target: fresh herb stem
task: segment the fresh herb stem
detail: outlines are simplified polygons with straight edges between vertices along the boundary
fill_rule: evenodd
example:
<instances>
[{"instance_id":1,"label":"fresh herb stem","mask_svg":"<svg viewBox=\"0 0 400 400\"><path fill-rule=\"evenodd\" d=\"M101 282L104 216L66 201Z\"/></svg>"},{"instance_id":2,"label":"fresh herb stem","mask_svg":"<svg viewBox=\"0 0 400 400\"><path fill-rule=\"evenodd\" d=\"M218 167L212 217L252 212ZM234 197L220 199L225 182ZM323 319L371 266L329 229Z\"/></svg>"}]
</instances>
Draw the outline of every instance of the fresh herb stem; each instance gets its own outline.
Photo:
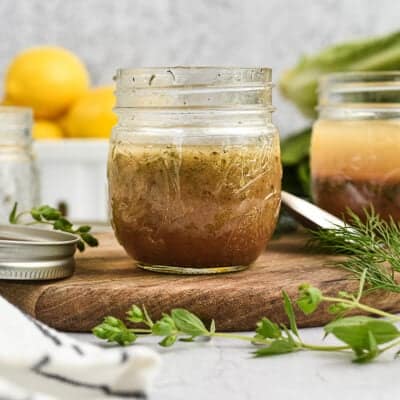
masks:
<instances>
[{"instance_id":1,"label":"fresh herb stem","mask_svg":"<svg viewBox=\"0 0 400 400\"><path fill-rule=\"evenodd\" d=\"M387 222L372 210L365 210L365 217L361 218L348 209L348 223L344 226L338 226L333 229L323 229L311 232L313 236L310 242L310 247L315 249L337 254L345 254L347 257L329 263L326 265L340 267L349 272L359 280L364 279L369 286L367 290L370 291L379 289L393 292L400 293L400 285L396 279L396 273L400 273L400 225L391 218ZM357 299L361 298L362 289L358 294ZM361 275L366 271L363 279Z\"/></svg>"},{"instance_id":2,"label":"fresh herb stem","mask_svg":"<svg viewBox=\"0 0 400 400\"><path fill-rule=\"evenodd\" d=\"M305 349L316 351L324 351L331 352L349 350L350 348L350 346L336 346L314 345L310 344L302 343L302 347Z\"/></svg>"},{"instance_id":3,"label":"fresh herb stem","mask_svg":"<svg viewBox=\"0 0 400 400\"><path fill-rule=\"evenodd\" d=\"M233 339L245 341L255 343L264 344L268 344L271 342L270 341L259 339L255 339L254 337L236 334L217 332L213 334L208 335L211 337L219 337L229 339Z\"/></svg>"},{"instance_id":4,"label":"fresh herb stem","mask_svg":"<svg viewBox=\"0 0 400 400\"><path fill-rule=\"evenodd\" d=\"M333 303L342 303L351 306L351 308L356 308L367 313L376 315L387 318L393 321L400 322L400 317L395 315L373 307L368 306L357 301L349 300L341 298L332 297L326 296L322 296L322 301Z\"/></svg>"},{"instance_id":5,"label":"fresh herb stem","mask_svg":"<svg viewBox=\"0 0 400 400\"><path fill-rule=\"evenodd\" d=\"M261 339L256 339L251 336L219 332L211 333L204 334L205 337L217 337L227 339L238 340L252 343L256 345L270 345L273 340ZM317 351L337 351L348 350L351 348L348 346L338 346L318 345L314 345L305 343L301 341L296 342L296 344L300 350L302 348ZM136 328L134 329L130 329L131 332L135 334L144 334L148 335L152 333L151 329L142 329ZM185 335L184 332L177 331L176 334L179 335Z\"/></svg>"},{"instance_id":6,"label":"fresh herb stem","mask_svg":"<svg viewBox=\"0 0 400 400\"><path fill-rule=\"evenodd\" d=\"M146 329L137 328L133 329L130 329L130 331L136 334L150 334L152 333L151 329Z\"/></svg>"},{"instance_id":7,"label":"fresh herb stem","mask_svg":"<svg viewBox=\"0 0 400 400\"><path fill-rule=\"evenodd\" d=\"M254 337L227 333L214 333L209 337L219 337L229 339L234 339L246 341L255 344L263 344L270 345L273 340L259 339L255 339ZM347 350L351 347L347 346L336 346L316 345L308 344L301 341L294 342L301 348L318 351L334 351Z\"/></svg>"},{"instance_id":8,"label":"fresh herb stem","mask_svg":"<svg viewBox=\"0 0 400 400\"><path fill-rule=\"evenodd\" d=\"M147 311L146 307L143 304L142 306L143 312L145 319L144 317L143 323L144 323L151 328L152 328L154 324L152 320Z\"/></svg>"},{"instance_id":9,"label":"fresh herb stem","mask_svg":"<svg viewBox=\"0 0 400 400\"><path fill-rule=\"evenodd\" d=\"M30 211L24 211L19 213L18 213L15 218L15 222L13 222L17 224L22 222L20 222L20 221L22 217L26 215L30 215Z\"/></svg>"},{"instance_id":10,"label":"fresh herb stem","mask_svg":"<svg viewBox=\"0 0 400 400\"><path fill-rule=\"evenodd\" d=\"M272 341L271 339L261 338L256 338L253 336L248 336L237 334L228 333L222 332L216 332L207 336L212 337L216 337L234 340L239 340L249 342L255 345L270 345Z\"/></svg>"},{"instance_id":11,"label":"fresh herb stem","mask_svg":"<svg viewBox=\"0 0 400 400\"><path fill-rule=\"evenodd\" d=\"M30 222L23 224L29 226L38 225L48 225L53 226L53 223L45 221L40 221L42 222L37 221L34 221Z\"/></svg>"},{"instance_id":12,"label":"fresh herb stem","mask_svg":"<svg viewBox=\"0 0 400 400\"><path fill-rule=\"evenodd\" d=\"M386 346L381 348L381 352L383 352L393 348L400 345L400 340L398 340Z\"/></svg>"}]
</instances>

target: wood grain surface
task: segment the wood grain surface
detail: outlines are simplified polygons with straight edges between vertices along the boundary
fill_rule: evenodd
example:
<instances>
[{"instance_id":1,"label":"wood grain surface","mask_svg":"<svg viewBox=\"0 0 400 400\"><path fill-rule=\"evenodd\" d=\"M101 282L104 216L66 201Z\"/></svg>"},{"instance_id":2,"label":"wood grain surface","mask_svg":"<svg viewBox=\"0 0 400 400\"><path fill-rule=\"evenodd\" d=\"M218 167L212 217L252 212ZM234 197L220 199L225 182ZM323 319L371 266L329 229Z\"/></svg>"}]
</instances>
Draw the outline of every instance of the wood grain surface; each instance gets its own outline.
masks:
<instances>
[{"instance_id":1,"label":"wood grain surface","mask_svg":"<svg viewBox=\"0 0 400 400\"><path fill-rule=\"evenodd\" d=\"M285 289L293 298L297 293L297 288L301 283L308 282L318 286L327 294L335 294L340 290L352 291L356 289L358 283L348 277L347 273L337 268L325 267L331 257L321 254L312 254L305 249L306 237L298 234L285 236L270 243L267 249L252 267L242 272L210 276L179 276L158 274L140 270L117 243L111 233L100 235L100 247L88 250L84 253L77 256L77 269L73 276L65 280L39 283L10 281L0 281L0 294L29 314L49 325L60 330L83 332L89 331L107 315L122 317L131 304L145 304L152 315L157 318L163 312L168 312L171 308L184 307L196 313L206 322L214 318L219 330L232 331L253 330L257 321L264 315L278 322L286 322L281 299L281 290ZM367 302L391 311L400 311L400 295L376 292L368 296ZM317 312L307 317L298 311L298 322L300 327L317 326L325 323L331 319L325 308L320 308Z\"/></svg>"}]
</instances>

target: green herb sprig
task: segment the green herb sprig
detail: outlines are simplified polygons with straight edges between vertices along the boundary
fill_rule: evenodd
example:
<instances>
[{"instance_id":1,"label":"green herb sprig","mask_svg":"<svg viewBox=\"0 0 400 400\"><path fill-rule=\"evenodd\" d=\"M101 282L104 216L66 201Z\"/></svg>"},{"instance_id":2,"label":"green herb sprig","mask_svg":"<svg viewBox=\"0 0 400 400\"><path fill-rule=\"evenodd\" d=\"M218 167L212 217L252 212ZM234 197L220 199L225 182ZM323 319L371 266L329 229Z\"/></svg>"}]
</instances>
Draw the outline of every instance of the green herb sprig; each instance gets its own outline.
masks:
<instances>
[{"instance_id":1,"label":"green herb sprig","mask_svg":"<svg viewBox=\"0 0 400 400\"><path fill-rule=\"evenodd\" d=\"M311 248L332 253L348 255L343 259L331 262L327 265L342 268L350 272L355 278L360 279L365 270L366 272L365 279L369 286L368 290L382 289L387 291L400 292L400 285L396 280L395 273L400 271L400 226L392 219L385 221L372 209L365 211L365 218L362 219L352 211L348 210L348 224L344 226L338 226L334 229L312 231L313 238L310 242Z\"/></svg>"},{"instance_id":2,"label":"green herb sprig","mask_svg":"<svg viewBox=\"0 0 400 400\"><path fill-rule=\"evenodd\" d=\"M38 207L35 207L30 210L18 212L18 204L16 201L9 216L9 222L12 224L18 224L22 223L26 225L46 224L52 226L53 229L74 234L80 237L80 239L76 245L81 252L85 250L85 246L95 247L99 244L97 239L90 233L91 229L91 226L87 225L76 227L68 220L64 217L60 211L47 205L43 205ZM31 216L32 221L22 221L27 216Z\"/></svg>"},{"instance_id":3,"label":"green herb sprig","mask_svg":"<svg viewBox=\"0 0 400 400\"><path fill-rule=\"evenodd\" d=\"M344 344L335 346L310 344L303 341L298 330L296 320L293 303L286 292L282 292L284 308L290 325L278 324L265 317L258 322L253 336L246 336L240 334L217 332L214 319L208 328L196 315L185 309L174 309L168 314L164 313L159 321L153 322L147 312L146 308L133 305L127 313L126 321L132 324L143 324L146 328L129 328L124 321L113 317L106 317L103 322L93 329L93 334L101 339L123 345L128 345L136 341L140 335L146 334L163 337L158 344L164 347L171 346L178 341L193 342L199 337L212 338L221 338L245 341L249 342L255 346L254 356L261 357L304 351L340 352L353 353L353 362L362 363L369 362L388 350L396 346L400 346L400 332L394 323L400 322L400 317L366 305L361 302L367 270L361 276L360 286L357 295L341 291L336 298L323 295L319 289L307 284L300 286L298 298L296 302L299 309L307 315L312 314L318 308L321 303L330 303L329 311L336 316L335 320L324 327L325 334L334 336ZM365 316L342 316L350 310L357 310L377 316L386 318L381 319Z\"/></svg>"}]
</instances>

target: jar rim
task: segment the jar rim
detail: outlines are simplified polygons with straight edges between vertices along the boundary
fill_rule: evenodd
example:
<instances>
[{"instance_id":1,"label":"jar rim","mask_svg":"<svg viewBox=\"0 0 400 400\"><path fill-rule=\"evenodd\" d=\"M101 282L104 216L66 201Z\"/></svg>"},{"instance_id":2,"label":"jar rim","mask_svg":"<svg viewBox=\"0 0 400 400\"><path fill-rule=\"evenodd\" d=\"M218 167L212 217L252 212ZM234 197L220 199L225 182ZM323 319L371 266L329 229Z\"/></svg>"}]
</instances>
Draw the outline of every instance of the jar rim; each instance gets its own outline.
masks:
<instances>
[{"instance_id":1,"label":"jar rim","mask_svg":"<svg viewBox=\"0 0 400 400\"><path fill-rule=\"evenodd\" d=\"M360 71L338 72L325 75L320 78L318 90L319 96L318 105L316 109L322 114L332 117L347 117L350 111L354 117L358 116L361 118L373 118L378 116L388 118L398 117L400 106L400 71L392 70L394 71Z\"/></svg>"},{"instance_id":2,"label":"jar rim","mask_svg":"<svg viewBox=\"0 0 400 400\"><path fill-rule=\"evenodd\" d=\"M208 70L245 71L256 71L254 70L262 71L266 71L272 73L272 68L268 67L250 67L228 66L206 65L191 66L187 65L177 65L175 66L147 66L141 67L119 68L118 67L117 72L141 72L161 71L170 69L179 70L202 70L200 71Z\"/></svg>"},{"instance_id":3,"label":"jar rim","mask_svg":"<svg viewBox=\"0 0 400 400\"><path fill-rule=\"evenodd\" d=\"M319 100L320 105L332 94L350 93L376 92L399 91L400 94L400 71L373 71L355 72L344 72L328 74L323 76L319 79L319 84L318 91L320 95Z\"/></svg>"},{"instance_id":4,"label":"jar rim","mask_svg":"<svg viewBox=\"0 0 400 400\"><path fill-rule=\"evenodd\" d=\"M23 106L7 105L0 105L0 113L5 113L19 115L32 116L33 113L31 108Z\"/></svg>"},{"instance_id":5,"label":"jar rim","mask_svg":"<svg viewBox=\"0 0 400 400\"><path fill-rule=\"evenodd\" d=\"M392 81L400 81L400 70L393 70L391 71L353 71L339 72L329 73L322 76L319 80L319 85L324 84L335 83L358 82L375 82L390 81L389 78L395 78L390 80Z\"/></svg>"},{"instance_id":6,"label":"jar rim","mask_svg":"<svg viewBox=\"0 0 400 400\"><path fill-rule=\"evenodd\" d=\"M201 108L211 110L223 110L245 106L262 109L266 112L271 112L270 107L272 103L272 72L271 68L229 67L216 67L179 66L175 67L133 68L117 70L116 81L116 111L120 108L129 108L136 111L150 109L162 109L197 110Z\"/></svg>"},{"instance_id":7,"label":"jar rim","mask_svg":"<svg viewBox=\"0 0 400 400\"><path fill-rule=\"evenodd\" d=\"M33 112L31 108L26 107L2 105L0 108L0 120L2 124L9 124L15 126L25 125L31 123L33 118Z\"/></svg>"},{"instance_id":8,"label":"jar rim","mask_svg":"<svg viewBox=\"0 0 400 400\"><path fill-rule=\"evenodd\" d=\"M3 105L5 106L0 106L0 141L2 144L19 143L29 143L31 139L31 130L33 118L33 112L31 108L25 107Z\"/></svg>"},{"instance_id":9,"label":"jar rim","mask_svg":"<svg viewBox=\"0 0 400 400\"><path fill-rule=\"evenodd\" d=\"M116 75L114 79L117 83L117 90L133 86L138 89L153 88L151 89L191 86L191 87L204 86L241 85L255 85L272 86L272 69L267 67L233 67L211 66L186 66L160 67L124 68L117 69Z\"/></svg>"}]
</instances>

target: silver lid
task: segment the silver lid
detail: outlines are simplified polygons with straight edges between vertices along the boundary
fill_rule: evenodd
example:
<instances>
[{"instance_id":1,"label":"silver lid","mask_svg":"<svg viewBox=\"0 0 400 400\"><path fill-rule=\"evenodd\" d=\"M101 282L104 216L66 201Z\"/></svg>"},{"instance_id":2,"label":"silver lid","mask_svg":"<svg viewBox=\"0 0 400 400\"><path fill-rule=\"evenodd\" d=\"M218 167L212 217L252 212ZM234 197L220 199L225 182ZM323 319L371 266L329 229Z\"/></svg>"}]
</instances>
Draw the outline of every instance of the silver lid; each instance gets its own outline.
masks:
<instances>
[{"instance_id":1,"label":"silver lid","mask_svg":"<svg viewBox=\"0 0 400 400\"><path fill-rule=\"evenodd\" d=\"M70 276L74 271L75 266L74 255L77 243L79 239L74 235L67 233L55 231L51 231L24 226L0 225L0 279L19 280L43 280L64 278Z\"/></svg>"}]
</instances>

